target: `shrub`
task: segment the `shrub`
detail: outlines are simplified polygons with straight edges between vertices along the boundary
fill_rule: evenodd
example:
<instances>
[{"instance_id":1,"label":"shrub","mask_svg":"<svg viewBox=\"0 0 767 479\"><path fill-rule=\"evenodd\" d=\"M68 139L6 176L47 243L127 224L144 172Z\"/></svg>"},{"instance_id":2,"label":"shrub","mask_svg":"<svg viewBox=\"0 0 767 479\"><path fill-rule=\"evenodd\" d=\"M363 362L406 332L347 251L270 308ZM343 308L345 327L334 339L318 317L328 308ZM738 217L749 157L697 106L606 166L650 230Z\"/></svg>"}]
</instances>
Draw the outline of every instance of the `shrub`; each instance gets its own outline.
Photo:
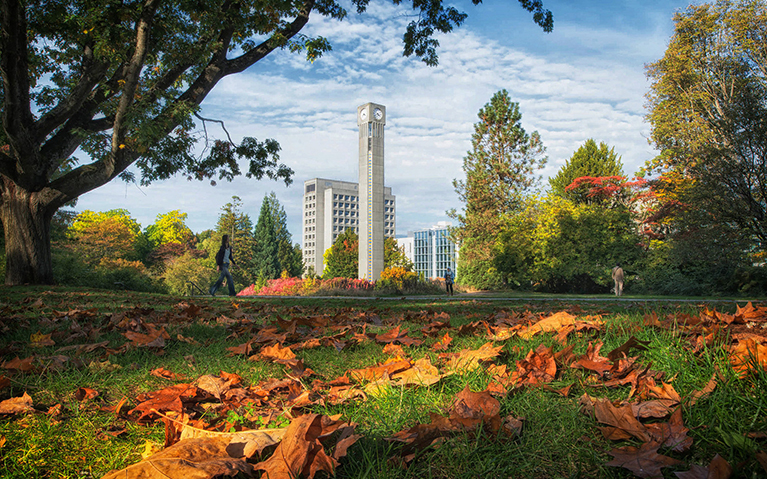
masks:
<instances>
[{"instance_id":1,"label":"shrub","mask_svg":"<svg viewBox=\"0 0 767 479\"><path fill-rule=\"evenodd\" d=\"M81 255L69 248L54 248L52 254L54 277L57 283L69 286L80 286L113 290L129 290L147 292L166 292L162 283L151 276L141 262L118 259L102 259L96 267L87 265L83 260Z\"/></svg>"},{"instance_id":2,"label":"shrub","mask_svg":"<svg viewBox=\"0 0 767 479\"><path fill-rule=\"evenodd\" d=\"M402 267L396 266L384 269L379 280L375 284L375 289L396 294L415 289L418 282L418 276L415 272L409 271Z\"/></svg>"},{"instance_id":3,"label":"shrub","mask_svg":"<svg viewBox=\"0 0 767 479\"><path fill-rule=\"evenodd\" d=\"M180 295L198 292L190 282L194 283L205 293L218 276L213 260L209 258L199 258L197 253L189 251L184 254L167 262L164 274L164 281L167 288L170 293Z\"/></svg>"}]
</instances>

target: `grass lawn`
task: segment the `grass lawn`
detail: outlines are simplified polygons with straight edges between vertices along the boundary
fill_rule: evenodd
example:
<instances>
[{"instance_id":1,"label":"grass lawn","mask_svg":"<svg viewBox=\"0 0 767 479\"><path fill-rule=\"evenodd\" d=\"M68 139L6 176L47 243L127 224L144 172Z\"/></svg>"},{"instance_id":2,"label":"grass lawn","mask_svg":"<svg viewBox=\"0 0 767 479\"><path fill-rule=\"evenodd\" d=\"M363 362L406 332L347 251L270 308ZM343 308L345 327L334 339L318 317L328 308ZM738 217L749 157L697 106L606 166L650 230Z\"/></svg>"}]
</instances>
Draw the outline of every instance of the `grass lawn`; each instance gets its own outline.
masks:
<instances>
[{"instance_id":1,"label":"grass lawn","mask_svg":"<svg viewBox=\"0 0 767 479\"><path fill-rule=\"evenodd\" d=\"M1 287L0 292L0 478L86 478L127 468L156 452L179 446L179 431L229 441L233 433L261 429L285 433L285 447L299 419L313 413L354 425L357 437L344 452L341 441L321 439L327 454L337 453L336 476L354 478L478 478L767 477L767 310L729 302L589 301L585 298L428 300L191 298L53 287ZM236 459L245 469L270 457L280 443ZM708 471L728 469L732 475L708 476ZM126 477L166 477L140 475L132 468Z\"/></svg>"}]
</instances>

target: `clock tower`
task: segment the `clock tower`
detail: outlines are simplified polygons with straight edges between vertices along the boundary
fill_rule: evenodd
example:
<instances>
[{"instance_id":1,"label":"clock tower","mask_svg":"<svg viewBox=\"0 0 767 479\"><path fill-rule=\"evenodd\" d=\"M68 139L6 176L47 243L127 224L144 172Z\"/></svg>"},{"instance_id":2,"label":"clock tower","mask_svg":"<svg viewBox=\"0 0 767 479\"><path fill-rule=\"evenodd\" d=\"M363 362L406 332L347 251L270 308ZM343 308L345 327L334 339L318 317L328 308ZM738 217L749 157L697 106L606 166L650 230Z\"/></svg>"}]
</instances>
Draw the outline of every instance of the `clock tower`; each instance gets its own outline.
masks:
<instances>
[{"instance_id":1,"label":"clock tower","mask_svg":"<svg viewBox=\"0 0 767 479\"><path fill-rule=\"evenodd\" d=\"M386 117L386 110L384 106L372 103L368 103L358 107L357 121L359 128L359 236L358 278L373 281L378 280L384 268L384 129Z\"/></svg>"}]
</instances>

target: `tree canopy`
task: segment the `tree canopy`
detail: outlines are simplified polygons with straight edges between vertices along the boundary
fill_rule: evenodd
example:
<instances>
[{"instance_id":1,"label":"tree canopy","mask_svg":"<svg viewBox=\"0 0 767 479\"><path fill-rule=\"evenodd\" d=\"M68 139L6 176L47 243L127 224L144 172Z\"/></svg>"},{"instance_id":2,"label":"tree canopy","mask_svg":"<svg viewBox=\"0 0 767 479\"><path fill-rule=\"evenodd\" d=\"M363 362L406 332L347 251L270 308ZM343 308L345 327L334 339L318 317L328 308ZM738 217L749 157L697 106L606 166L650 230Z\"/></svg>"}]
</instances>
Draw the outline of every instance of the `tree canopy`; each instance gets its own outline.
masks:
<instances>
[{"instance_id":1,"label":"tree canopy","mask_svg":"<svg viewBox=\"0 0 767 479\"><path fill-rule=\"evenodd\" d=\"M609 146L601 141L598 146L594 139L588 139L583 145L576 150L571 158L567 160L565 164L554 177L548 178L552 193L579 203L585 203L590 201L585 192L567 188L577 179L583 177L607 177L624 175L620 158Z\"/></svg>"},{"instance_id":2,"label":"tree canopy","mask_svg":"<svg viewBox=\"0 0 767 479\"><path fill-rule=\"evenodd\" d=\"M198 138L194 120L207 121L198 115L200 104L221 79L242 72L276 50L284 48L305 53L313 61L331 48L329 40L300 33L313 14L342 20L348 12L335 0L213 0L202 2L195 0L4 0L0 5L0 66L3 128L0 132L0 217L5 227L7 257L6 284L52 283L50 252L50 221L57 208L119 176L130 180L137 172L142 183L165 179L177 173L196 179L217 178L230 179L242 173L239 160L247 161L246 176L260 179L265 176L290 183L293 171L279 161L279 143L270 139L215 140L206 137L205 154L198 156L191 153ZM436 33L446 33L461 25L467 15L439 0L428 2L412 1L417 18L408 25L403 37L404 55L414 55L430 65L438 63ZM519 0L520 6L533 13L533 21L549 32L554 21L540 0ZM358 13L365 12L369 0L351 0ZM89 158L84 162L74 156L80 150Z\"/></svg>"},{"instance_id":3,"label":"tree canopy","mask_svg":"<svg viewBox=\"0 0 767 479\"><path fill-rule=\"evenodd\" d=\"M649 94L649 120L652 126L652 141L661 153L647 164L649 171L662 174L654 187L667 202L675 202L688 218L684 221L695 229L716 225L744 235L750 240L752 249L764 253L767 245L767 51L764 40L767 36L767 6L760 0L720 0L713 4L693 5L675 16L675 31L663 58L648 66L647 73L652 82Z\"/></svg>"}]
</instances>

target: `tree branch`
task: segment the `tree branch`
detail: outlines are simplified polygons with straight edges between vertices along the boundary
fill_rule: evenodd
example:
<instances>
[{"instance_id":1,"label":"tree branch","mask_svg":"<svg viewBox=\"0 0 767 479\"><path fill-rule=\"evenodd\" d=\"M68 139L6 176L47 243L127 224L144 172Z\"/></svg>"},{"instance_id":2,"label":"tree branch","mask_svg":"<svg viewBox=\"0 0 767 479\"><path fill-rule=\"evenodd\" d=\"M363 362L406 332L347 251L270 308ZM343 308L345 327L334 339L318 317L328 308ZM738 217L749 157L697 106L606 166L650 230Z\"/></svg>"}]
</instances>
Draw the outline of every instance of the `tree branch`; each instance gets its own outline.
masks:
<instances>
[{"instance_id":1,"label":"tree branch","mask_svg":"<svg viewBox=\"0 0 767 479\"><path fill-rule=\"evenodd\" d=\"M92 93L93 88L102 80L107 71L108 66L106 62L97 62L93 61L93 50L86 45L83 57L83 73L78 82L66 99L62 100L57 106L45 114L37 123L37 141L41 142L55 129L76 113L83 104Z\"/></svg>"}]
</instances>

